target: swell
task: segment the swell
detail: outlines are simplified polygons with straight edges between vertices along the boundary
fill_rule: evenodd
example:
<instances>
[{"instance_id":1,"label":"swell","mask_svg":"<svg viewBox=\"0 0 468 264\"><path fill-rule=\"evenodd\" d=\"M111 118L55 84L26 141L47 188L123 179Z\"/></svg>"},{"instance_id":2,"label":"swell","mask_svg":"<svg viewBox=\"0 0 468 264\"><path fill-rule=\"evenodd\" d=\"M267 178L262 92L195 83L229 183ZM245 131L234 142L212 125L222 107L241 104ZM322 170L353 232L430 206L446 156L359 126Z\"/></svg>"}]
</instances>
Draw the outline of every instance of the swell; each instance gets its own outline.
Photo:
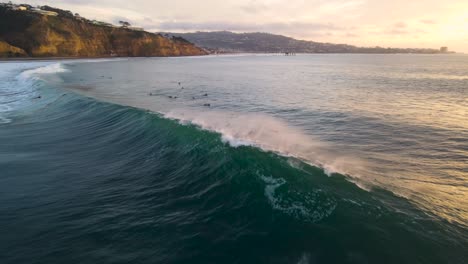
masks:
<instances>
[{"instance_id":1,"label":"swell","mask_svg":"<svg viewBox=\"0 0 468 264\"><path fill-rule=\"evenodd\" d=\"M357 180L365 175L365 163L355 157L344 156L331 151L325 143L306 134L298 128L292 127L280 119L262 114L253 114L217 111L202 111L194 109L180 109L167 111L159 109L156 113L163 117L176 120L183 125L191 124L201 129L218 133L222 136L222 141L233 147L246 146L253 146L266 151L271 151L284 156L297 158L312 165L323 168L327 175L338 173L349 176L357 184L366 189L373 186L367 182ZM54 84L60 90L64 84L56 74L69 71L66 66L58 62L46 66L24 71L18 77L23 82L39 82L45 79L49 85ZM79 62L104 62L109 60L86 60ZM74 90L86 89L86 87L79 87Z\"/></svg>"},{"instance_id":2,"label":"swell","mask_svg":"<svg viewBox=\"0 0 468 264\"><path fill-rule=\"evenodd\" d=\"M175 122L182 129L188 129L194 133L205 133L226 146L236 148L242 147L272 155L279 155L280 159L285 159L290 167L301 170L307 164L318 170L320 174L329 176L333 174L345 178L362 189L368 191L372 188L380 188L360 180L361 175L352 172L363 171L364 164L359 159L341 156L331 153L323 143L313 138L277 119L264 115L252 115L224 112L210 112L181 109L157 113L136 108L119 105L113 105L117 108L116 115L129 109L156 116L159 121ZM130 117L116 124L113 118L103 123L92 124L81 129L82 120L75 120L76 114L69 115L80 109L84 115L96 112L95 116L100 116L101 106L111 107L112 103L105 103L62 90L60 77L56 74L69 71L63 64L54 62L45 65L24 70L15 77L16 84L22 88L13 97L18 94L22 96L20 99L14 98L15 103L21 102L26 109L22 109L20 123L33 123L73 121L74 132L84 132L78 137L91 135L103 125L111 124L120 130L136 122ZM278 200L273 198L271 194L284 183L282 179L272 179L267 175L262 174L259 178L269 186L270 190L265 190L265 194L270 200L272 206L280 208ZM74 106L74 103L81 102L82 99L93 105ZM126 139L131 140L133 136L130 131L123 135ZM30 118L38 113L48 113L40 118ZM86 60L80 62L103 62L109 60ZM297 207L295 211L305 211L302 206L292 205ZM42 92L46 95L40 100L35 100ZM194 142L186 142L190 147ZM51 87L50 84L56 84L58 87ZM14 108L7 105L9 111ZM291 211L291 207L284 207ZM12 122L9 118L6 123ZM136 150L134 155L139 155ZM93 146L92 142L86 142ZM114 138L111 133L110 138Z\"/></svg>"},{"instance_id":3,"label":"swell","mask_svg":"<svg viewBox=\"0 0 468 264\"><path fill-rule=\"evenodd\" d=\"M248 133L250 141L238 143L237 136L204 127L200 121L183 124L166 116L130 107L101 102L40 84L41 79L29 83L46 97L28 103L37 106L31 107L9 123L0 125L2 182L5 206L0 207L0 212L14 220L6 224L6 228L26 224L21 218L21 208L31 208L30 215L39 222L46 220L66 230L96 236L111 237L115 230L125 234L135 234L142 240L136 244L142 249L159 242L163 254L157 256L156 260L168 262L181 259L168 253L182 242L170 236L183 236L182 243L197 244L208 231L204 225L216 223L218 227L216 237L208 237L204 250L190 252L195 260L204 260L209 249L214 247L227 254L231 248L245 242L245 237L252 237L263 244L249 261L266 262L264 256L270 254L270 260L286 255L300 259L303 255L316 254L336 260L346 260L350 249L363 253L371 263L385 258L390 262L412 263L416 261L446 263L462 262L466 254L464 250L467 239L464 230L418 210L406 200L379 188L368 192L356 187L340 174L327 175L325 170L296 158L276 154L286 151L266 147L267 152L256 147L267 143L255 141L257 137L265 137L264 133L256 134ZM44 241L56 239L58 244L79 246L91 251L96 250L90 246L78 245L72 236L41 226ZM45 253L35 253L38 259L48 260L46 243L39 244ZM26 230L21 236L27 241L36 235ZM15 251L6 250L10 259L21 258ZM156 227L155 235L148 236L145 230ZM287 251L276 243L294 245ZM354 238L361 236L367 237L359 245ZM296 142L309 142L297 135ZM183 234L176 233L175 227L182 228ZM119 253L118 245L110 254ZM275 239L260 234L271 233ZM8 231L5 237L9 238L14 235ZM171 234L158 236L165 230ZM277 251L272 253L267 250L276 247ZM241 117L238 122L245 123ZM98 248L105 245L93 245Z\"/></svg>"}]
</instances>

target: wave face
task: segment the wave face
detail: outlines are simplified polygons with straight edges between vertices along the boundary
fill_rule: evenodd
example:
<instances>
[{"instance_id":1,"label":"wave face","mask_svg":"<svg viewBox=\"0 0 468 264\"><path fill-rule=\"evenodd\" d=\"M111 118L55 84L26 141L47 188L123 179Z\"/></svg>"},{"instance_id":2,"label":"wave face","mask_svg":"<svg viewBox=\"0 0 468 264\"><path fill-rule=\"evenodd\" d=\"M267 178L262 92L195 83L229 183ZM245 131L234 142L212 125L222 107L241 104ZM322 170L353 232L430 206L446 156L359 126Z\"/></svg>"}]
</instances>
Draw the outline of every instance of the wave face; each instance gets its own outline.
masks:
<instances>
[{"instance_id":1,"label":"wave face","mask_svg":"<svg viewBox=\"0 0 468 264\"><path fill-rule=\"evenodd\" d=\"M467 258L468 236L464 227L416 205L412 200L397 195L376 185L364 189L356 186L350 165L360 161L347 155L335 157L327 144L298 127L294 127L279 119L266 114L235 113L230 108L206 110L179 105L169 107L173 102L165 96L154 109L150 101L135 101L119 94L110 95L95 88L112 80L105 74L97 73L99 82L90 85L78 79L77 84L63 78L79 70L81 64L48 62L38 65L24 64L1 66L10 69L5 75L9 81L8 85L2 83L0 98L10 109L0 113L8 121L0 124L0 249L3 263L328 263L463 263ZM363 175L367 164L362 164ZM86 64L94 68L98 64Z\"/></svg>"}]
</instances>

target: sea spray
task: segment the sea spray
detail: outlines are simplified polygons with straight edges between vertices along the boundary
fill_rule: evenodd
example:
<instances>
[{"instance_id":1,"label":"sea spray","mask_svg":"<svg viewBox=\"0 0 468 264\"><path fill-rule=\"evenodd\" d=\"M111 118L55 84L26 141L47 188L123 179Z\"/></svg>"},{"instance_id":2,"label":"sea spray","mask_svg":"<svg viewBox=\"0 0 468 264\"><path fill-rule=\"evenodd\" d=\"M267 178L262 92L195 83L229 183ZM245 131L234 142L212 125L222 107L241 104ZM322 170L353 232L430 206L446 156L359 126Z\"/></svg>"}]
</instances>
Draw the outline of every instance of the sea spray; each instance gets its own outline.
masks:
<instances>
[{"instance_id":1,"label":"sea spray","mask_svg":"<svg viewBox=\"0 0 468 264\"><path fill-rule=\"evenodd\" d=\"M334 154L330 151L330 146L323 142L318 140L313 137L277 118L263 114L259 114L239 113L215 110L205 111L199 111L191 109L177 109L164 114L165 117L178 120L183 124L193 124L203 129L220 133L223 141L234 147L245 146L255 146L267 151L272 151L285 156L289 156L297 158L316 166L322 167L329 176L333 173L350 174L351 167L356 172L358 168L362 169L364 162L358 159Z\"/></svg>"}]
</instances>

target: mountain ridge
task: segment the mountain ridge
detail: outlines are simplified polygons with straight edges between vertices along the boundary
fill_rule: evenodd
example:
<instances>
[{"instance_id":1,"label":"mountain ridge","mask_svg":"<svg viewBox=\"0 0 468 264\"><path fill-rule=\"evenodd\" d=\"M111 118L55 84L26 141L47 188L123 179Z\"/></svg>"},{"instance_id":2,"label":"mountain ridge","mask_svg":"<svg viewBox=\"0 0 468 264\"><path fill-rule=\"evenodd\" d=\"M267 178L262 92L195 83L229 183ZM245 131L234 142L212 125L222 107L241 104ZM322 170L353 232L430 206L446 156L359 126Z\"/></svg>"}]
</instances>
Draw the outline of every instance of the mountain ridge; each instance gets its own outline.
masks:
<instances>
[{"instance_id":1,"label":"mountain ridge","mask_svg":"<svg viewBox=\"0 0 468 264\"><path fill-rule=\"evenodd\" d=\"M206 49L213 53L261 52L270 53L413 53L428 54L447 53L442 52L438 49L404 48L365 47L361 47L345 44L339 44L327 43L295 39L291 37L263 32L241 33L236 33L228 31L199 31L190 33L181 33L159 32L166 36L178 36L186 39L201 47Z\"/></svg>"}]
</instances>

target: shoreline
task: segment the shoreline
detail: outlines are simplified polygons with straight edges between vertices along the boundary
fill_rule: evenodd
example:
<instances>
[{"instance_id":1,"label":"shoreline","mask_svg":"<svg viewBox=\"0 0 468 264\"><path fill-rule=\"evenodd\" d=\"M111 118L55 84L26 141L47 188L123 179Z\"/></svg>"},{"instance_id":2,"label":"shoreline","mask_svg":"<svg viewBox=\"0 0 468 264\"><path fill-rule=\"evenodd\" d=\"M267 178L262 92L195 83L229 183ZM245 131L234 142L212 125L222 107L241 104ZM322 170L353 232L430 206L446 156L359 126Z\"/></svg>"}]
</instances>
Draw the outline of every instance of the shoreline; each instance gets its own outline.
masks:
<instances>
[{"instance_id":1,"label":"shoreline","mask_svg":"<svg viewBox=\"0 0 468 264\"><path fill-rule=\"evenodd\" d=\"M213 54L208 54L204 55L196 55L174 56L134 56L130 57L110 56L86 57L9 57L0 57L0 62L17 61L41 61L62 60L77 60L98 59L118 59L139 58L160 58L181 57L203 56L208 56Z\"/></svg>"},{"instance_id":2,"label":"shoreline","mask_svg":"<svg viewBox=\"0 0 468 264\"><path fill-rule=\"evenodd\" d=\"M219 54L211 53L203 55L197 55L175 56L143 56L121 57L110 56L88 57L13 57L15 58L1 57L0 62L30 61L42 61L65 60L78 60L101 59L119 59L142 58L177 58L182 57L215 56L222 56L245 55L272 55L285 56L280 53L260 53L241 52L237 53L225 53ZM464 53L295 53L298 55L468 55Z\"/></svg>"}]
</instances>

